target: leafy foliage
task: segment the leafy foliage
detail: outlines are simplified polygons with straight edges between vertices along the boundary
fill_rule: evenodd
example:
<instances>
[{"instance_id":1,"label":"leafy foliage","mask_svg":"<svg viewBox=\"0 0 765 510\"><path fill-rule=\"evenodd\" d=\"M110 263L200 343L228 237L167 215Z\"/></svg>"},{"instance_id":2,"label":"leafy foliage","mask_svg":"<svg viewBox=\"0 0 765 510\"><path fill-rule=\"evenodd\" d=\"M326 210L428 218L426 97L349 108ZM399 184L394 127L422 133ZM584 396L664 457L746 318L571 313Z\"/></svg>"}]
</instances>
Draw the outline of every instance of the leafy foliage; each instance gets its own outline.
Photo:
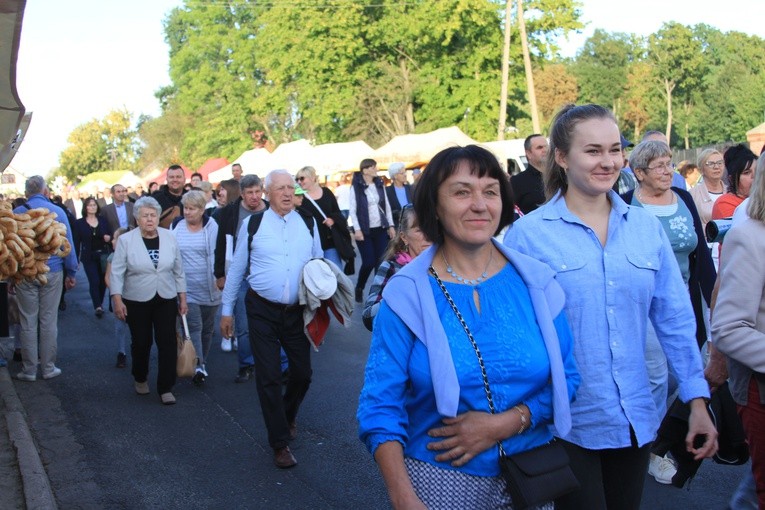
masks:
<instances>
[{"instance_id":1,"label":"leafy foliage","mask_svg":"<svg viewBox=\"0 0 765 510\"><path fill-rule=\"evenodd\" d=\"M69 181L76 182L89 173L111 170L134 171L141 151L140 143L136 130L132 128L132 115L125 110L113 110L102 119L94 119L74 129L70 134L67 140L69 144L60 155L60 164L56 174L66 177Z\"/></svg>"}]
</instances>

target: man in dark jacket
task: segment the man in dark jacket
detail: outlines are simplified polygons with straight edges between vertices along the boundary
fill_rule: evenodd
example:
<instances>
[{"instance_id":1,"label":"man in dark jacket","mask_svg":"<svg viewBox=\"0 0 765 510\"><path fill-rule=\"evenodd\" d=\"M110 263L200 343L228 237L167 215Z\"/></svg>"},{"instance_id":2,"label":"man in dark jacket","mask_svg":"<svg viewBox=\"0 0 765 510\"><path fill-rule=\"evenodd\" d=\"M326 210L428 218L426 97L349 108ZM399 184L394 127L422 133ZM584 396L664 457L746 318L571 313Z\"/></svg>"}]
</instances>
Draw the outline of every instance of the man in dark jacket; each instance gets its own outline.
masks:
<instances>
[{"instance_id":1,"label":"man in dark jacket","mask_svg":"<svg viewBox=\"0 0 765 510\"><path fill-rule=\"evenodd\" d=\"M513 195L520 210L526 215L545 202L544 186L542 173L547 155L548 145L547 139L539 134L532 134L525 139L524 147L528 163L527 169L511 177L511 183Z\"/></svg>"},{"instance_id":2,"label":"man in dark jacket","mask_svg":"<svg viewBox=\"0 0 765 510\"><path fill-rule=\"evenodd\" d=\"M167 171L167 186L160 189L151 195L159 202L162 209L160 217L160 226L164 228L169 228L175 218L183 215L183 207L181 203L181 199L183 194L183 187L185 183L185 174L183 168L178 165L171 165Z\"/></svg>"}]
</instances>

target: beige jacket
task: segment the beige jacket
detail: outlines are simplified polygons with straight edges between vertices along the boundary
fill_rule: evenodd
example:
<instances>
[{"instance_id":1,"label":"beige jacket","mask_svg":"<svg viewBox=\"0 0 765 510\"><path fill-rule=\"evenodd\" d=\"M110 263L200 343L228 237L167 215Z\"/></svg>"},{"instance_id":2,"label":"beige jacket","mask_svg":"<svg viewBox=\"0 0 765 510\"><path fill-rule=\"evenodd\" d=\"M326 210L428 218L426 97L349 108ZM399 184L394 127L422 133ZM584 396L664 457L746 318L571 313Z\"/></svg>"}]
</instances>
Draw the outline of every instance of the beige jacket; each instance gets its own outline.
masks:
<instances>
[{"instance_id":1,"label":"beige jacket","mask_svg":"<svg viewBox=\"0 0 765 510\"><path fill-rule=\"evenodd\" d=\"M747 388L752 375L757 376L760 389L760 401L765 404L765 376L758 376L765 373L765 223L749 219L732 228L726 235L721 258L720 275L720 287L712 319L712 339L716 347L728 357L731 393L738 404L745 405L747 401Z\"/></svg>"},{"instance_id":2,"label":"beige jacket","mask_svg":"<svg viewBox=\"0 0 765 510\"><path fill-rule=\"evenodd\" d=\"M186 284L181 255L174 236L168 229L158 228L159 242L159 260L156 269L150 258L139 229L135 229L119 237L111 265L110 282L110 293L132 301L147 302L157 294L166 299L175 298L178 293L186 292Z\"/></svg>"}]
</instances>

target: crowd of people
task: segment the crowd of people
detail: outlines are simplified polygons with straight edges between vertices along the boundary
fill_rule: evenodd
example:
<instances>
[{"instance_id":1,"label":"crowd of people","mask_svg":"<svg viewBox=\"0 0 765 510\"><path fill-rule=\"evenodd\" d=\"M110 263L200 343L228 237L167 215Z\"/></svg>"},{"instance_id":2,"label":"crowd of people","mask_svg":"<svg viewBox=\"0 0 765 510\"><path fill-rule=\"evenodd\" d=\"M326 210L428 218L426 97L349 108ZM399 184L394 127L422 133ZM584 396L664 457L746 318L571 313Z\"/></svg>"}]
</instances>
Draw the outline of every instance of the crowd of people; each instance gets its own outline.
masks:
<instances>
[{"instance_id":1,"label":"crowd of people","mask_svg":"<svg viewBox=\"0 0 765 510\"><path fill-rule=\"evenodd\" d=\"M175 404L177 333L185 322L198 359L192 382L204 386L219 319L222 352L237 351L237 384L254 380L275 466L286 469L298 464L289 446L298 433L298 410L311 385L312 368L303 294L331 295L355 269L344 243L352 244L361 259L353 295L372 337L357 414L360 437L377 462L394 508L512 508L520 506L514 475L502 468L521 454L542 455L552 446L568 459L564 467L579 483L536 501L536 509L638 509L647 473L660 483L683 486L690 476L665 438L676 408L687 410L679 447L696 463L718 453L718 432L707 409L712 393L729 390L738 409L752 460L752 476L742 481L736 499L765 508L765 437L762 433L764 312L765 162L743 144L701 151L697 162L674 163L665 135L649 131L636 146L621 135L613 113L598 105L568 105L556 115L547 137L536 133L525 140L528 169L509 178L493 154L481 146L452 147L437 153L412 183L404 163L390 163L384 180L374 159L361 160L359 169L333 186L323 186L314 167L271 171L264 180L234 164L231 179L214 186L195 173L188 182L181 166L170 166L165 186L148 185L149 193L116 184L104 197L70 194L55 205L41 177L28 179L25 199L17 208L48 207L66 224L75 250L67 258L50 261L51 277L46 285L22 283L14 289L20 312L20 381L57 377L55 320L81 261L96 318L105 316L104 297L113 313L118 367L130 366L136 395L150 395L150 351L157 344L156 391L163 405ZM721 242L706 241L706 225L735 215L738 219ZM316 258L331 269L308 272Z\"/></svg>"}]
</instances>

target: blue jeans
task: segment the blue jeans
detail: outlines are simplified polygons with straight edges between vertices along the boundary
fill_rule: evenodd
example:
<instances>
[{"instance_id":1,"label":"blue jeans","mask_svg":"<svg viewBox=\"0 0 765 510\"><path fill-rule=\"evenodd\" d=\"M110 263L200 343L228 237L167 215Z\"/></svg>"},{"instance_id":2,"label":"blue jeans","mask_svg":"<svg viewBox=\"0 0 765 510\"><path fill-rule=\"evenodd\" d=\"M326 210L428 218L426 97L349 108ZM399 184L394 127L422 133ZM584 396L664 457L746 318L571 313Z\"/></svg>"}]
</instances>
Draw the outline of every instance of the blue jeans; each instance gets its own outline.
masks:
<instances>
[{"instance_id":1,"label":"blue jeans","mask_svg":"<svg viewBox=\"0 0 765 510\"><path fill-rule=\"evenodd\" d=\"M113 316L114 335L117 345L117 353L127 354L131 337L129 327L126 321L119 320L116 316Z\"/></svg>"},{"instance_id":2,"label":"blue jeans","mask_svg":"<svg viewBox=\"0 0 765 510\"><path fill-rule=\"evenodd\" d=\"M212 338L214 331L215 316L220 305L202 305L194 303L188 303L187 321L188 325L190 338L196 351L199 365L205 364L210 350Z\"/></svg>"},{"instance_id":3,"label":"blue jeans","mask_svg":"<svg viewBox=\"0 0 765 510\"><path fill-rule=\"evenodd\" d=\"M334 263L338 268L343 269L343 263L336 248L330 248L324 251L324 258Z\"/></svg>"},{"instance_id":4,"label":"blue jeans","mask_svg":"<svg viewBox=\"0 0 765 510\"><path fill-rule=\"evenodd\" d=\"M247 280L243 279L240 286L238 295L234 310L235 334L238 346L237 350L239 365L240 368L249 367L254 365L254 359L251 349L249 339L249 329L245 305L245 298L249 286Z\"/></svg>"}]
</instances>

